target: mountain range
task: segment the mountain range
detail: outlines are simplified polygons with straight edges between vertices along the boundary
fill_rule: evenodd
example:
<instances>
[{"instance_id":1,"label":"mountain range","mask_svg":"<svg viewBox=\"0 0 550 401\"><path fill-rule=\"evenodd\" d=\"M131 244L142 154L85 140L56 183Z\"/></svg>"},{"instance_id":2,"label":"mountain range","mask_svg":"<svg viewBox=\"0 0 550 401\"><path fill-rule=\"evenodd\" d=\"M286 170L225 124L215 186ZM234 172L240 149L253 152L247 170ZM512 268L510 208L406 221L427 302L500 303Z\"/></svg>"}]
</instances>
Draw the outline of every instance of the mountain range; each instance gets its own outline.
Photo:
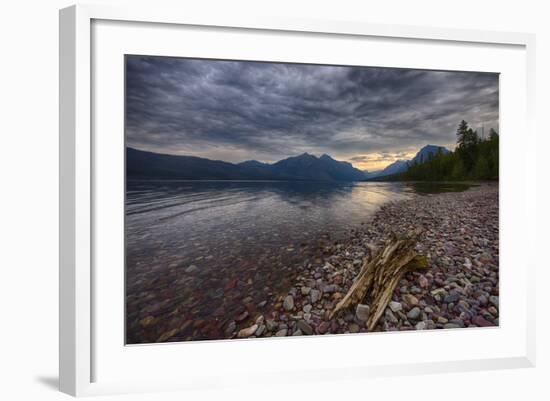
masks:
<instances>
[{"instance_id":1,"label":"mountain range","mask_svg":"<svg viewBox=\"0 0 550 401\"><path fill-rule=\"evenodd\" d=\"M427 161L431 154L437 153L441 149L445 154L448 150L439 146L428 145L421 149L411 161L398 160L379 172L365 172L353 167L350 163L336 160L326 154L319 157L306 153L284 159L272 164L265 163L254 160L245 161L237 164L192 156L169 155L143 151L127 147L126 156L127 176L133 178L185 179L192 180L287 180L322 181L360 181L372 178L377 178L404 171L408 168L410 163Z\"/></svg>"}]
</instances>

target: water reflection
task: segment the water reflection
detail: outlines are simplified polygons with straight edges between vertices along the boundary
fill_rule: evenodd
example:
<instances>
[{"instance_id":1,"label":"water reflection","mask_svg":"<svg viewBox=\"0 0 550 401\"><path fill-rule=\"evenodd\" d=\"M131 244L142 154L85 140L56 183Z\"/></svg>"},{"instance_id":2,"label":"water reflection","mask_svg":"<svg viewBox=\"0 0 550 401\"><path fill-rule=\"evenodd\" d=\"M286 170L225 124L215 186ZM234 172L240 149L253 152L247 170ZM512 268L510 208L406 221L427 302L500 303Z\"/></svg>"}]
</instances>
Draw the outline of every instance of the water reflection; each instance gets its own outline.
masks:
<instances>
[{"instance_id":1,"label":"water reflection","mask_svg":"<svg viewBox=\"0 0 550 401\"><path fill-rule=\"evenodd\" d=\"M273 294L285 293L297 272L297 267L311 262L322 263L324 248L347 237L349 231L367 220L384 202L409 198L414 195L416 188L398 183L255 182L245 181L128 181L126 205L126 265L127 331L129 343L157 341L159 332L166 332L172 325L201 321L200 338L221 338L220 325L225 319L239 313L244 303L260 305ZM198 332L195 326L179 331L183 337ZM155 324L142 325L143 319L155 315Z\"/></svg>"},{"instance_id":2,"label":"water reflection","mask_svg":"<svg viewBox=\"0 0 550 401\"><path fill-rule=\"evenodd\" d=\"M464 191L473 186L477 186L475 184L459 182L412 182L406 184L413 192L422 195L434 194L446 192L460 192Z\"/></svg>"}]
</instances>

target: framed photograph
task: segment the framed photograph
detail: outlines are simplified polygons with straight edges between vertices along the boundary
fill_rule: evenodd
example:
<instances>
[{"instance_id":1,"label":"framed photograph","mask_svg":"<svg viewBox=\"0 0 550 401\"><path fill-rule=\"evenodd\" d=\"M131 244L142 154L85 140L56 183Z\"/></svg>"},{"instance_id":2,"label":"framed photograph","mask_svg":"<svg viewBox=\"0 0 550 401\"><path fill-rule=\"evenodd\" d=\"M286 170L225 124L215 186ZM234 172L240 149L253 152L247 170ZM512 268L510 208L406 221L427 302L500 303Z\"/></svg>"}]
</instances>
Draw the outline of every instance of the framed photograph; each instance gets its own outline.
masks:
<instances>
[{"instance_id":1,"label":"framed photograph","mask_svg":"<svg viewBox=\"0 0 550 401\"><path fill-rule=\"evenodd\" d=\"M527 151L536 142L531 126L534 79L534 36L526 34L375 25L366 23L259 18L236 20L143 8L117 9L101 6L74 6L60 11L60 390L73 395L83 395L235 386L243 375L257 382L351 378L359 380L382 375L534 366L534 284L530 275L536 261L531 238L536 218L532 156Z\"/></svg>"}]
</instances>

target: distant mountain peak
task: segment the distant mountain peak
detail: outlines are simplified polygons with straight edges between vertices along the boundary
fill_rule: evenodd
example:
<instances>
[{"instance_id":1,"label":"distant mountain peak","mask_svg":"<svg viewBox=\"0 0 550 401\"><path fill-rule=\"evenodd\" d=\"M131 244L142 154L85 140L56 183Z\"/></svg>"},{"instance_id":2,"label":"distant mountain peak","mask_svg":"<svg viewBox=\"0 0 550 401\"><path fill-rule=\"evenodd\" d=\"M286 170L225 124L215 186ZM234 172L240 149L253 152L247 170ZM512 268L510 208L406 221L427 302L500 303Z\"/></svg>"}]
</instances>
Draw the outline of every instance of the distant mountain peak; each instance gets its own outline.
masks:
<instances>
[{"instance_id":1,"label":"distant mountain peak","mask_svg":"<svg viewBox=\"0 0 550 401\"><path fill-rule=\"evenodd\" d=\"M303 156L305 158L316 159L317 161L318 157L313 154L312 154L305 152L305 153L300 156Z\"/></svg>"},{"instance_id":2,"label":"distant mountain peak","mask_svg":"<svg viewBox=\"0 0 550 401\"><path fill-rule=\"evenodd\" d=\"M445 153L447 153L450 151L443 146L429 144L424 146L419 150L418 154L424 151L434 151L436 152L440 150Z\"/></svg>"},{"instance_id":3,"label":"distant mountain peak","mask_svg":"<svg viewBox=\"0 0 550 401\"><path fill-rule=\"evenodd\" d=\"M255 160L248 160L238 163L238 165L243 166L247 166L252 167L256 166L257 167L269 166L269 164Z\"/></svg>"},{"instance_id":4,"label":"distant mountain peak","mask_svg":"<svg viewBox=\"0 0 550 401\"><path fill-rule=\"evenodd\" d=\"M428 144L420 149L414 157L410 162L411 164L418 163L423 163L427 161L438 153L440 152L444 154L449 153L449 150L442 146Z\"/></svg>"},{"instance_id":5,"label":"distant mountain peak","mask_svg":"<svg viewBox=\"0 0 550 401\"><path fill-rule=\"evenodd\" d=\"M277 162L272 165L272 171L277 174L283 177L292 177L292 179L326 181L358 181L364 179L364 174L359 170L354 168L350 163L336 160L326 154L319 157L306 152L297 156L287 158Z\"/></svg>"}]
</instances>

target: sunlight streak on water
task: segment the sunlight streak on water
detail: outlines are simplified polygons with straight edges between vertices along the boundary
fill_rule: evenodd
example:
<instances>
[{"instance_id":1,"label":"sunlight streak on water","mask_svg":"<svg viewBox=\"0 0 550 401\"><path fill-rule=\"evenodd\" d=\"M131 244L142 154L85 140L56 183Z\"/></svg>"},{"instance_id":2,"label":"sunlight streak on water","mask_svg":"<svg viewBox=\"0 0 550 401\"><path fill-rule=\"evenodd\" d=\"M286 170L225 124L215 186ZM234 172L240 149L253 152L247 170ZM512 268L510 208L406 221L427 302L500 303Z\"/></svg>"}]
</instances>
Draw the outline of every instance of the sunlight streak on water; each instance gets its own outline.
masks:
<instances>
[{"instance_id":1,"label":"sunlight streak on water","mask_svg":"<svg viewBox=\"0 0 550 401\"><path fill-rule=\"evenodd\" d=\"M126 217L126 276L129 337L141 338L134 330L137 321L152 308L175 308L178 319L212 319L212 314L222 317L236 313L244 298L250 297L256 305L270 293L286 292L293 276L295 267L320 257L324 246L346 239L352 229L367 221L384 202L404 199L414 196L413 191L403 184L391 183L259 182L134 181L127 182Z\"/></svg>"}]
</instances>

